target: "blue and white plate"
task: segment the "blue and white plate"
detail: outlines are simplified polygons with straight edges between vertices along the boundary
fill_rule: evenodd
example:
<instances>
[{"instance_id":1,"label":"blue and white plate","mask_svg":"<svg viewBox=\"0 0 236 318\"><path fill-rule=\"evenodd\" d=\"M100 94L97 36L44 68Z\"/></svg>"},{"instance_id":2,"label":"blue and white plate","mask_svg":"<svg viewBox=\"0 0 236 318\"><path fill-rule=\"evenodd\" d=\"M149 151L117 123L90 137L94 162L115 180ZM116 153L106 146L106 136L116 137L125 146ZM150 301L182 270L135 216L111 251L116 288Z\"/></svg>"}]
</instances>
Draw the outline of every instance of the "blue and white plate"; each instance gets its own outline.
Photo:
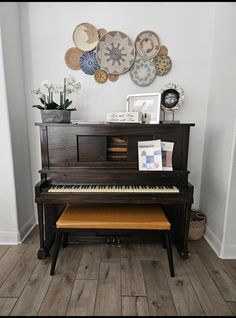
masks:
<instances>
[{"instance_id":1,"label":"blue and white plate","mask_svg":"<svg viewBox=\"0 0 236 318\"><path fill-rule=\"evenodd\" d=\"M96 56L96 52L94 51L90 51L92 52L87 52L83 53L83 54L80 58L80 67L81 69L85 74L92 75L94 74L96 70L100 69L100 67L97 61Z\"/></svg>"}]
</instances>

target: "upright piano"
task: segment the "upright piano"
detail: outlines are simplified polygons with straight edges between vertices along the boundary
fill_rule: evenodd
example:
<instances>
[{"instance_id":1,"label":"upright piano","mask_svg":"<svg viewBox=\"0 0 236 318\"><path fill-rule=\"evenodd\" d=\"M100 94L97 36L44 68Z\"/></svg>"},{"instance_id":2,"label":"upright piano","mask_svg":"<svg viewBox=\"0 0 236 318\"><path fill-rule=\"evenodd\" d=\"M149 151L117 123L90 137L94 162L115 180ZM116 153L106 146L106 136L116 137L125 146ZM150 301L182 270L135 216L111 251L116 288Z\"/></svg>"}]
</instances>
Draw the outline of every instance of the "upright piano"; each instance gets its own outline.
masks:
<instances>
[{"instance_id":1,"label":"upright piano","mask_svg":"<svg viewBox=\"0 0 236 318\"><path fill-rule=\"evenodd\" d=\"M156 124L100 123L93 123L50 124L36 123L40 130L42 168L39 172L40 180L35 186L35 201L37 205L39 226L40 246L37 258L42 259L48 256L55 237L52 228L63 209L68 204L88 205L97 204L111 204L120 205L121 209L123 204L140 204L144 205L157 204L162 206L166 212L172 224L173 230L173 239L181 257L185 259L189 257L187 244L191 207L193 200L193 185L188 182L189 171L187 170L190 129L195 124L189 123L182 124L172 123ZM140 171L138 164L138 141L156 140L157 139L168 142L173 142L174 146L172 159L173 171Z\"/></svg>"}]
</instances>

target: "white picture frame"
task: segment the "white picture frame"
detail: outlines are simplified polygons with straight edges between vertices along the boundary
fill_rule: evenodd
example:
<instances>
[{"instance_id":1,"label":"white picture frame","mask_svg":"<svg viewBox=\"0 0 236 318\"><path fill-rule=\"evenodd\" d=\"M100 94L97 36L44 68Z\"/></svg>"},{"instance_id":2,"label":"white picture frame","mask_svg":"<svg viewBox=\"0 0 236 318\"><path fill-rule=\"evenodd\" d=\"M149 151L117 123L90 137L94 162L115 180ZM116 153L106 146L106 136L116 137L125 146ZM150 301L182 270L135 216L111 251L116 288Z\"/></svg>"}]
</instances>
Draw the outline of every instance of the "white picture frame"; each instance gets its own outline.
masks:
<instances>
[{"instance_id":1,"label":"white picture frame","mask_svg":"<svg viewBox=\"0 0 236 318\"><path fill-rule=\"evenodd\" d=\"M126 111L131 112L141 112L142 114L142 122L146 124L159 124L160 120L161 97L161 92L155 92L157 93L136 94L131 94L127 95L127 102Z\"/></svg>"}]
</instances>

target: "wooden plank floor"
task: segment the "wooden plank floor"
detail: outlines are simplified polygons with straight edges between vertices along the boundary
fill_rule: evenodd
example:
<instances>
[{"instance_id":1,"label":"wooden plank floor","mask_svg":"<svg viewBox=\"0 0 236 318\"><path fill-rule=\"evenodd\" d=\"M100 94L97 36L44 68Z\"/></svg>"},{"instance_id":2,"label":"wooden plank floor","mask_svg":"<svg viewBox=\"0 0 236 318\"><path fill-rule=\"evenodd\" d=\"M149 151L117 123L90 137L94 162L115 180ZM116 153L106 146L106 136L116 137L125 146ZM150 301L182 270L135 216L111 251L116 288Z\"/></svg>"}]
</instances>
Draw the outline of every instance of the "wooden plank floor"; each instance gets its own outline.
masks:
<instances>
[{"instance_id":1,"label":"wooden plank floor","mask_svg":"<svg viewBox=\"0 0 236 318\"><path fill-rule=\"evenodd\" d=\"M236 316L236 260L220 260L204 239L189 242L189 249L192 256L187 260L181 260L175 248L173 248L175 272L175 278L170 277L166 250L162 248L162 244L158 242L154 244L140 243L121 244L121 247L113 246L107 246L101 243L91 243L71 244L60 250L55 275L50 277L50 258L43 260L37 260L37 252L39 245L38 228L36 227L22 245L14 246L0 246L0 316L126 316Z\"/></svg>"}]
</instances>

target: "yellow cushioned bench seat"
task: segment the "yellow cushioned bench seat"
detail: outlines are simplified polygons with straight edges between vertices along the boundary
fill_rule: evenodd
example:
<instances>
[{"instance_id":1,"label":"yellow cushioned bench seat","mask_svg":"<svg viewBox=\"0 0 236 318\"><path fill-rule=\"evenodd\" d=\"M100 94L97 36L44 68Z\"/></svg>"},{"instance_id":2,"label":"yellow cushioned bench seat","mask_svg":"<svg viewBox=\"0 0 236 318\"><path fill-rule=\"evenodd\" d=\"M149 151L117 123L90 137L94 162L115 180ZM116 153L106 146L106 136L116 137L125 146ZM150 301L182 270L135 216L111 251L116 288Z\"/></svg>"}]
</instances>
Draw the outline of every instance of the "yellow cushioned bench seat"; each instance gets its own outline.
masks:
<instances>
[{"instance_id":1,"label":"yellow cushioned bench seat","mask_svg":"<svg viewBox=\"0 0 236 318\"><path fill-rule=\"evenodd\" d=\"M88 206L68 205L63 212L61 216L56 223L56 227L68 229L73 228L83 229L88 228L101 229L131 229L164 230L170 230L171 225L168 220L162 208L157 205L153 206L131 205L122 205L116 206L107 204L103 206Z\"/></svg>"},{"instance_id":2,"label":"yellow cushioned bench seat","mask_svg":"<svg viewBox=\"0 0 236 318\"><path fill-rule=\"evenodd\" d=\"M103 205L75 205L71 204L66 207L56 223L55 229L56 233L50 274L54 276L54 273L62 237L68 237L69 232L79 229L115 229L157 230L161 230L165 233L167 251L170 271L171 276L174 277L174 272L172 252L171 239L170 237L171 225L161 207L157 205L116 205L118 206L105 204Z\"/></svg>"}]
</instances>

